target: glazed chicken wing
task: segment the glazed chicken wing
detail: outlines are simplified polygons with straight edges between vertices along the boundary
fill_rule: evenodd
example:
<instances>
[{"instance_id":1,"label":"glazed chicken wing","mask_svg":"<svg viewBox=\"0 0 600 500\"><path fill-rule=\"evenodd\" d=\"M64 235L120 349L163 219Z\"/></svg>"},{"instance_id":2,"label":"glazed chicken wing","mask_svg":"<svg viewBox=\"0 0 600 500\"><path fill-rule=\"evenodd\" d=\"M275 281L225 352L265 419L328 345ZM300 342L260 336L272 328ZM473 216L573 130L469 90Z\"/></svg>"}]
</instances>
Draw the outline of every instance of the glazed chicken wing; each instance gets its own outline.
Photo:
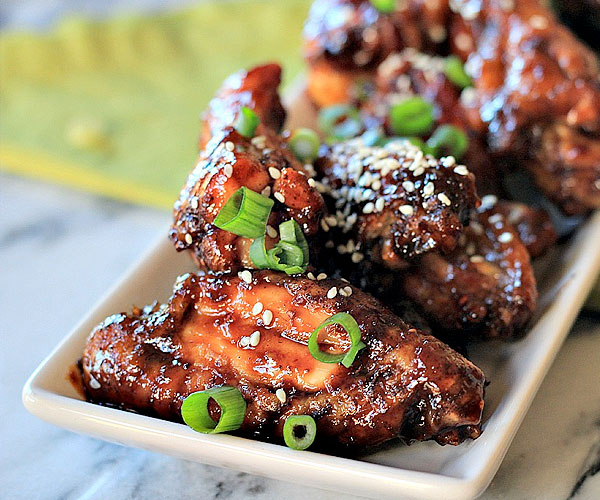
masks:
<instances>
[{"instance_id":1,"label":"glazed chicken wing","mask_svg":"<svg viewBox=\"0 0 600 500\"><path fill-rule=\"evenodd\" d=\"M283 424L290 415L313 415L317 426L316 446L340 453L345 449L370 447L396 437L412 440L434 439L442 444L457 444L466 438L476 438L480 433L480 422L483 405L484 376L476 366L441 342L410 327L371 297L342 281L328 279L317 281L259 270L243 279L233 275L219 277L188 275L179 278L168 304L109 317L91 333L81 362L84 384L90 400L180 422L182 400L191 393L220 385L237 386L247 403L247 410L240 432L245 435L281 441ZM313 358L307 347L308 338L321 322L338 312L349 312L358 323L365 346L350 367L324 363ZM348 338L334 327L320 337L321 350L347 348Z\"/></svg>"},{"instance_id":2,"label":"glazed chicken wing","mask_svg":"<svg viewBox=\"0 0 600 500\"><path fill-rule=\"evenodd\" d=\"M537 289L529 254L518 233L503 214L493 206L484 207L466 230L458 248L451 255L428 254L406 272L400 281L404 294L419 306L432 323L452 334L494 338L511 338L522 334L535 309L537 298Z\"/></svg>"},{"instance_id":3,"label":"glazed chicken wing","mask_svg":"<svg viewBox=\"0 0 600 500\"><path fill-rule=\"evenodd\" d=\"M450 252L454 249L471 211L479 202L475 190L474 177L464 165L458 165L451 156L438 161L429 155L424 156L421 150L404 139L389 142L383 147L367 147L361 137L323 148L314 168L323 176L324 189L333 206L331 215L325 219L325 229L329 229L340 254L350 254L354 263L360 262L365 256L392 269L404 268L407 259L432 251Z\"/></svg>"},{"instance_id":4,"label":"glazed chicken wing","mask_svg":"<svg viewBox=\"0 0 600 500\"><path fill-rule=\"evenodd\" d=\"M275 200L268 223L273 228L267 235L267 246L277 240L276 229L281 221L296 219L310 244L318 231L319 223L325 209L324 201L318 191L311 185L305 167L295 158L285 140L270 127L279 124L281 106L277 92L279 81L279 66L269 65L239 73L228 79L223 88L212 102L205 118L205 133L200 141L205 144L195 168L190 175L174 207L174 220L170 232L170 237L178 251L189 250L198 266L217 273L255 267L248 255L251 240L217 228L213 223L220 210L234 192L242 186ZM242 105L255 105L254 111L263 119L251 139L241 136L231 124Z\"/></svg>"}]
</instances>

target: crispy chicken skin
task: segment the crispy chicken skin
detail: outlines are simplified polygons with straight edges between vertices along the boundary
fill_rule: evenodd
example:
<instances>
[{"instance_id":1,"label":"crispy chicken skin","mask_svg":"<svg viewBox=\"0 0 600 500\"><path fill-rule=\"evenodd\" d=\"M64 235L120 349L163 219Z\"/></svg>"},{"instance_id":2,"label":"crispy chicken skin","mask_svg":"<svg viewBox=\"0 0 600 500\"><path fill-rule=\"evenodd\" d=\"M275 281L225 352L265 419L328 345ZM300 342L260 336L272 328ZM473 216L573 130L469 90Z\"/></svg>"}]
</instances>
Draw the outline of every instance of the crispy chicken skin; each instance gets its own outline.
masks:
<instances>
[{"instance_id":1,"label":"crispy chicken skin","mask_svg":"<svg viewBox=\"0 0 600 500\"><path fill-rule=\"evenodd\" d=\"M360 262L364 256L391 269L399 269L406 266L406 261L424 253L435 251L449 252L454 249L471 211L479 202L475 188L474 177L464 165L459 165L450 157L438 161L429 155L424 157L422 151L405 140L391 141L383 147L366 147L361 137L322 148L319 159L315 162L315 169L323 178L325 193L331 204L331 215L325 219L325 228L329 229L340 254L350 254L354 263Z\"/></svg>"},{"instance_id":2,"label":"crispy chicken skin","mask_svg":"<svg viewBox=\"0 0 600 500\"><path fill-rule=\"evenodd\" d=\"M167 304L110 316L91 333L81 361L84 385L90 400L176 421L181 421L181 402L189 393L220 385L236 386L247 401L247 410L240 434L281 441L283 424L289 415L311 414L317 422L317 446L340 454L343 450L370 447L396 437L412 440L434 439L442 444L458 444L465 439L478 437L483 406L484 376L479 368L441 342L410 327L371 297L354 287L350 296L325 297L331 287L344 288L348 283L330 279L317 281L259 270L248 283L235 276L184 275L176 283L173 295ZM348 370L340 364L323 364L310 356L307 346L309 335L324 320L337 312L349 312L357 320L366 346ZM322 349L344 346L347 341L335 327L320 338ZM256 331L260 331L260 342L254 347L241 340ZM284 403L274 393L281 388L286 391ZM259 301L263 310L256 315L254 308ZM273 313L272 320L264 315L267 309Z\"/></svg>"},{"instance_id":3,"label":"crispy chicken skin","mask_svg":"<svg viewBox=\"0 0 600 500\"><path fill-rule=\"evenodd\" d=\"M215 98L211 100L204 115L201 135L199 142L199 149L202 150L213 136L218 134L223 128L234 124L242 107L247 107L255 111L258 115L262 124L275 132L279 132L285 120L286 113L281 103L277 90L281 80L281 67L277 64L267 64L232 74L226 79Z\"/></svg>"},{"instance_id":4,"label":"crispy chicken skin","mask_svg":"<svg viewBox=\"0 0 600 500\"><path fill-rule=\"evenodd\" d=\"M379 56L376 64L360 66L364 50L359 43L342 44L344 50L332 48L332 43L361 37L372 45L369 53L391 55L407 47L444 55L451 53L462 58L474 82L474 88L469 90L464 101L466 124L470 131L483 135L490 151L528 169L542 190L568 214L582 213L600 206L600 156L597 151L600 140L600 83L597 59L594 54L558 23L552 13L537 0L471 2L463 0L444 0L428 3L435 6L437 16L432 20L422 14L425 2L417 0L402 1L400 10L390 15L370 12L367 1L316 1L305 31L307 60L317 76L339 86L331 91L335 97L346 94L346 101L353 99L352 86L363 78L374 78L376 66L386 58ZM418 22L412 24L421 35L413 39L398 36L391 41L374 36L382 23L389 23L399 30L406 28L407 16L419 13ZM328 105L327 87L309 85L309 92L318 105ZM442 37L444 44L431 46L423 34L434 31Z\"/></svg>"},{"instance_id":5,"label":"crispy chicken skin","mask_svg":"<svg viewBox=\"0 0 600 500\"><path fill-rule=\"evenodd\" d=\"M189 177L174 207L174 219L169 235L178 251L190 250L193 258L199 268L216 272L236 271L255 267L247 254L252 241L216 227L213 222L222 207L236 190L244 186L256 192L276 198L268 223L276 229L280 223L293 218L299 224L310 243L317 233L325 207L323 199L317 190L308 183L309 178L298 161L294 158L286 144L281 138L264 127L263 134L250 139L244 137L231 127L227 127L210 141L195 168ZM277 241L267 235L267 246ZM275 180L272 169L276 170L279 176Z\"/></svg>"},{"instance_id":6,"label":"crispy chicken skin","mask_svg":"<svg viewBox=\"0 0 600 500\"><path fill-rule=\"evenodd\" d=\"M480 338L498 338L507 339L517 337L522 334L535 309L537 298L537 289L528 251L519 238L519 234L503 214L503 210L485 206L466 230L458 248L451 254L445 256L433 253L425 255L399 279L405 295L421 308L428 320L451 334L473 336Z\"/></svg>"},{"instance_id":7,"label":"crispy chicken skin","mask_svg":"<svg viewBox=\"0 0 600 500\"><path fill-rule=\"evenodd\" d=\"M276 199L268 223L276 229L281 222L294 218L301 227L310 244L317 232L325 207L322 197L310 183L303 165L295 158L287 143L276 131L281 125L285 115L276 89L280 81L280 67L272 64L237 73L227 79L216 98L212 100L204 119L203 132L200 142L203 147L197 165L189 176L174 206L173 221L169 235L178 251L189 250L195 262L200 269L216 272L236 271L254 266L248 255L251 240L217 228L213 223L220 210L232 194L242 186ZM239 134L232 126L242 106L252 107L261 119L253 138L249 139ZM267 235L267 247L276 241Z\"/></svg>"}]
</instances>

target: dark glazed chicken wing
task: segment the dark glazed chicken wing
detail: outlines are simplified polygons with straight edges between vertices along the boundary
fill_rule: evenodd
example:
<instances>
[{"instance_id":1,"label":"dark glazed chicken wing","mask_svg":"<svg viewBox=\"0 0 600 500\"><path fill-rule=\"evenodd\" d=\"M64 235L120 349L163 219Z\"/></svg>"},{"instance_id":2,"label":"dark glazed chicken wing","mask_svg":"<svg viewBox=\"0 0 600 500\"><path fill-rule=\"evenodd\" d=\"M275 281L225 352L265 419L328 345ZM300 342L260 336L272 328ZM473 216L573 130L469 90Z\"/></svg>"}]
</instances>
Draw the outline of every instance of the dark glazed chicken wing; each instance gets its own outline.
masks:
<instances>
[{"instance_id":1,"label":"dark glazed chicken wing","mask_svg":"<svg viewBox=\"0 0 600 500\"><path fill-rule=\"evenodd\" d=\"M492 206L483 209L465 231L465 236L460 245L451 255L428 254L406 272L400 281L405 294L422 309L429 320L452 334L463 333L479 337L498 338L511 338L521 334L532 315L537 302L537 289L528 251L519 238L519 234L506 219L502 212Z\"/></svg>"},{"instance_id":2,"label":"dark glazed chicken wing","mask_svg":"<svg viewBox=\"0 0 600 500\"><path fill-rule=\"evenodd\" d=\"M309 243L316 234L325 208L323 198L310 183L303 165L296 159L284 139L270 127L279 124L281 105L278 98L279 66L271 65L256 68L231 77L210 105L210 110L205 117L205 134L201 141L205 146L174 207L174 220L170 232L170 237L178 251L190 250L197 265L202 269L218 272L224 272L255 267L247 254L252 240L217 228L213 223L220 210L233 193L242 186L276 200L268 222L272 228L267 234L267 246L278 240L276 229L281 222L294 218L301 227ZM255 112L266 121L259 124L254 137L250 139L239 134L231 125L241 106L255 105Z\"/></svg>"},{"instance_id":3,"label":"dark glazed chicken wing","mask_svg":"<svg viewBox=\"0 0 600 500\"><path fill-rule=\"evenodd\" d=\"M220 385L229 385L239 388L247 403L247 410L240 433L265 439L274 438L281 441L283 424L289 415L304 414L313 416L317 425L316 446L340 453L345 448L370 447L396 437L421 440L434 439L442 444L456 444L479 435L483 400L484 375L476 366L441 342L410 327L371 297L339 280L317 281L262 271L241 279L235 275L218 277L187 275L179 279L168 304L109 317L91 333L81 362L84 384L90 400L179 421L182 401L189 393ZM306 344L311 333L323 320L338 312L348 312L357 320L365 346L350 367L319 362L310 355ZM322 347L344 346L345 337L332 327L320 341ZM332 291L344 288L351 291L331 298Z\"/></svg>"},{"instance_id":4,"label":"dark glazed chicken wing","mask_svg":"<svg viewBox=\"0 0 600 500\"><path fill-rule=\"evenodd\" d=\"M475 190L474 177L464 165L458 165L451 156L438 161L429 155L424 156L421 150L405 140L391 141L383 147L367 147L361 137L323 148L314 166L323 177L324 189L333 206L332 215L325 219L325 229L330 228L340 254L351 254L353 263L360 262L364 256L389 268L396 269L404 267L407 259L432 251L448 252L453 250L472 209L479 203Z\"/></svg>"}]
</instances>

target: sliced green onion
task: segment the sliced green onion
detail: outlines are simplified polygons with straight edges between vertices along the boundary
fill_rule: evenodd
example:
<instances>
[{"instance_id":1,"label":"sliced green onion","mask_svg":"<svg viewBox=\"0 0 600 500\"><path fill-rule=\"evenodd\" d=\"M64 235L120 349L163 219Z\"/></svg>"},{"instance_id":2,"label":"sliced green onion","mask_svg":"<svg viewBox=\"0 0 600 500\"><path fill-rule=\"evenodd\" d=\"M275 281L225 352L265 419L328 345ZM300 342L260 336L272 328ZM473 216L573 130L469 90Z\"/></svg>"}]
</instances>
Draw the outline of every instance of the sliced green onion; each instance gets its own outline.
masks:
<instances>
[{"instance_id":1,"label":"sliced green onion","mask_svg":"<svg viewBox=\"0 0 600 500\"><path fill-rule=\"evenodd\" d=\"M361 340L361 334L360 329L355 319L347 312L336 314L327 319L312 332L308 344L309 351L312 356L319 361L326 363L341 363L347 368L351 366L358 352L366 346ZM320 351L318 340L318 333L327 326L337 324L343 327L350 337L351 343L351 347L347 352L338 354L332 354Z\"/></svg>"},{"instance_id":2,"label":"sliced green onion","mask_svg":"<svg viewBox=\"0 0 600 500\"><path fill-rule=\"evenodd\" d=\"M294 415L287 418L284 424L283 431L283 435L285 443L289 448L296 450L304 450L310 447L313 443L316 436L316 424L314 418L309 415Z\"/></svg>"},{"instance_id":3,"label":"sliced green onion","mask_svg":"<svg viewBox=\"0 0 600 500\"><path fill-rule=\"evenodd\" d=\"M363 127L360 119L360 115L357 109L350 105L340 104L321 109L319 113L318 121L320 129L329 136L330 140L341 140L354 137L360 133Z\"/></svg>"},{"instance_id":4,"label":"sliced green onion","mask_svg":"<svg viewBox=\"0 0 600 500\"><path fill-rule=\"evenodd\" d=\"M244 186L234 192L221 209L214 220L214 225L222 229L242 237L251 238L256 238L265 234L267 222L274 202L273 200L251 190Z\"/></svg>"},{"instance_id":5,"label":"sliced green onion","mask_svg":"<svg viewBox=\"0 0 600 500\"><path fill-rule=\"evenodd\" d=\"M396 6L396 0L370 0L371 4L380 12L385 13L390 13L394 11Z\"/></svg>"},{"instance_id":6,"label":"sliced green onion","mask_svg":"<svg viewBox=\"0 0 600 500\"><path fill-rule=\"evenodd\" d=\"M451 155L457 159L461 158L468 148L469 144L469 140L468 137L464 131L452 125L440 125L434 132L427 142L432 151L432 154L438 158L442 156Z\"/></svg>"},{"instance_id":7,"label":"sliced green onion","mask_svg":"<svg viewBox=\"0 0 600 500\"><path fill-rule=\"evenodd\" d=\"M299 225L293 218L280 224L279 228L280 240L286 242L293 243L301 248L304 256L304 264L307 265L309 260L309 250L307 241L302 230Z\"/></svg>"},{"instance_id":8,"label":"sliced green onion","mask_svg":"<svg viewBox=\"0 0 600 500\"><path fill-rule=\"evenodd\" d=\"M412 97L392 106L389 112L389 120L391 128L395 134L412 136L413 135L419 136L427 134L431 129L434 123L433 108L432 104L419 97Z\"/></svg>"},{"instance_id":9,"label":"sliced green onion","mask_svg":"<svg viewBox=\"0 0 600 500\"><path fill-rule=\"evenodd\" d=\"M235 127L238 132L243 136L247 138L252 138L258 125L260 120L257 114L251 109L247 107L242 107L239 114Z\"/></svg>"},{"instance_id":10,"label":"sliced green onion","mask_svg":"<svg viewBox=\"0 0 600 500\"><path fill-rule=\"evenodd\" d=\"M239 429L244 419L246 410L246 403L241 393L237 388L228 386L221 386L193 393L184 399L181 409L181 414L183 419L186 424L197 432L206 433L221 433ZM221 414L218 422L215 422L210 415L208 407L211 398L219 405Z\"/></svg>"},{"instance_id":11,"label":"sliced green onion","mask_svg":"<svg viewBox=\"0 0 600 500\"><path fill-rule=\"evenodd\" d=\"M461 59L454 55L446 57L444 72L448 79L460 88L470 87L474 84L470 76L465 72L463 63L462 63Z\"/></svg>"},{"instance_id":12,"label":"sliced green onion","mask_svg":"<svg viewBox=\"0 0 600 500\"><path fill-rule=\"evenodd\" d=\"M288 142L292 151L297 158L303 162L312 161L318 156L320 141L318 135L313 130L306 128L297 128L292 134Z\"/></svg>"}]
</instances>

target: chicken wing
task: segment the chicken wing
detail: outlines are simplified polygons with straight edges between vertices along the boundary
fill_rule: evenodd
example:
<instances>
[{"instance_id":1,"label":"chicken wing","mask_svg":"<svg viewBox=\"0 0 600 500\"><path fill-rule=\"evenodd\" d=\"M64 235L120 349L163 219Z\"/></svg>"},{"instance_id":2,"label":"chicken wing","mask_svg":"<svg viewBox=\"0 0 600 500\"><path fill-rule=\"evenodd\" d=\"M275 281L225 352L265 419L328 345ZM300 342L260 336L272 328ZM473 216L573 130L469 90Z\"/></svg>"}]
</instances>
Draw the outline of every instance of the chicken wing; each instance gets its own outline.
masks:
<instances>
[{"instance_id":1,"label":"chicken wing","mask_svg":"<svg viewBox=\"0 0 600 500\"><path fill-rule=\"evenodd\" d=\"M324 186L323 190L333 206L331 211L336 214L325 218L325 229L329 230L340 254L350 254L353 263L360 262L365 256L392 269L404 268L407 260L424 253L434 251L449 252L453 250L472 209L479 203L475 188L474 177L464 165L458 165L451 156L438 160L429 155L424 156L421 150L404 139L392 141L381 147L367 147L361 137L322 148L319 159L315 163L315 169L323 178Z\"/></svg>"},{"instance_id":2,"label":"chicken wing","mask_svg":"<svg viewBox=\"0 0 600 500\"><path fill-rule=\"evenodd\" d=\"M373 446L396 437L412 440L434 439L441 444L458 444L464 439L478 437L483 406L484 376L479 368L441 342L410 327L372 298L345 282L328 279L317 281L259 270L248 277L185 275L178 280L169 303L109 317L93 331L87 343L81 363L84 384L89 400L180 422L182 400L190 393L221 385L237 386L247 403L247 411L240 432L244 435L281 441L283 424L288 416L299 414L313 415L317 425L316 446L336 453ZM348 312L357 320L365 346L350 367L319 362L308 353L307 342L313 330L324 320L337 312ZM348 338L334 327L319 340L322 349L347 349Z\"/></svg>"},{"instance_id":3,"label":"chicken wing","mask_svg":"<svg viewBox=\"0 0 600 500\"><path fill-rule=\"evenodd\" d=\"M285 140L272 129L280 124L281 106L277 92L279 81L279 66L270 65L255 68L247 72L238 73L226 81L223 88L212 102L206 115L201 143L205 144L195 168L189 176L174 207L174 220L169 235L178 251L189 250L196 264L202 269L217 272L224 272L255 267L248 255L251 240L217 228L213 223L220 210L233 193L242 186L275 199L268 223L275 229L283 220L295 219L301 227L310 245L316 234L325 208L322 197L309 180L303 165L294 156ZM232 126L233 120L243 105L252 105L261 119L254 137L250 139L239 134ZM274 229L267 235L267 245L272 245L278 238Z\"/></svg>"}]
</instances>

